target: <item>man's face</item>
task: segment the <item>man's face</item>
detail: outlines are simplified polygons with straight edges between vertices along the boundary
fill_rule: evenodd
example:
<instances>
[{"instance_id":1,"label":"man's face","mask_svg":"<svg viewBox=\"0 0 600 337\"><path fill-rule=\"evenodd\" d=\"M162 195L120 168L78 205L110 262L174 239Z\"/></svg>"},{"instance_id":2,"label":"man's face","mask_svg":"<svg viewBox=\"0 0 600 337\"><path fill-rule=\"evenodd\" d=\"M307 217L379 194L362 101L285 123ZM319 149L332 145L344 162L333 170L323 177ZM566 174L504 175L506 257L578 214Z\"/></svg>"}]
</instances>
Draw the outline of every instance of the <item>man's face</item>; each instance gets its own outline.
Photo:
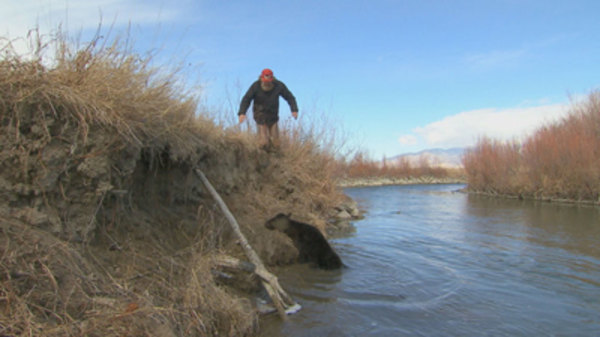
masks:
<instances>
[{"instance_id":1,"label":"man's face","mask_svg":"<svg viewBox=\"0 0 600 337\"><path fill-rule=\"evenodd\" d=\"M268 83L273 81L273 75L271 74L265 74L261 76L261 81L264 83Z\"/></svg>"},{"instance_id":2,"label":"man's face","mask_svg":"<svg viewBox=\"0 0 600 337\"><path fill-rule=\"evenodd\" d=\"M272 89L274 85L273 84L273 79L272 75L268 75L270 76L270 78L266 78L266 75L262 75L264 76L261 76L261 88L266 91L268 91Z\"/></svg>"}]
</instances>

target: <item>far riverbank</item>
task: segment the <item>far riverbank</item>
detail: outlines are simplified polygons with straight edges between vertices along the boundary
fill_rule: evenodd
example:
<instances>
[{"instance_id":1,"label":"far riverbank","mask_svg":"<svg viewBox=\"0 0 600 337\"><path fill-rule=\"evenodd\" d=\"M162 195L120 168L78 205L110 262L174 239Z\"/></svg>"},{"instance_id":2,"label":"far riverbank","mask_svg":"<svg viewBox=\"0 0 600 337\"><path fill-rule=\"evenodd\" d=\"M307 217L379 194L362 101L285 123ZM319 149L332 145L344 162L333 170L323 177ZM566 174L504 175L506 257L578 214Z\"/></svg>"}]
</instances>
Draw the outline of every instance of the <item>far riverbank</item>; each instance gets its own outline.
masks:
<instances>
[{"instance_id":1,"label":"far riverbank","mask_svg":"<svg viewBox=\"0 0 600 337\"><path fill-rule=\"evenodd\" d=\"M454 177L439 178L427 176L421 177L398 178L384 177L372 177L348 179L340 180L336 185L343 188L360 187L370 187L395 185L440 184L467 184L467 180ZM528 200L557 203L600 206L600 199L596 200L578 199L559 198L544 196L537 196L539 197L507 194L474 190L467 187L459 191L464 193L498 198L513 199Z\"/></svg>"},{"instance_id":2,"label":"far riverbank","mask_svg":"<svg viewBox=\"0 0 600 337\"><path fill-rule=\"evenodd\" d=\"M380 186L395 185L429 184L455 184L459 183L464 184L466 180L454 177L445 177L441 178L429 176L423 176L421 177L406 177L402 178L386 177L369 177L345 179L340 180L337 185L343 188L352 187Z\"/></svg>"},{"instance_id":3,"label":"far riverbank","mask_svg":"<svg viewBox=\"0 0 600 337\"><path fill-rule=\"evenodd\" d=\"M469 194L478 195L496 198L513 199L526 200L555 203L570 204L585 205L600 206L600 199L598 200L577 199L561 198L542 196L527 196L521 195L503 194L499 193L473 190L466 188L460 191Z\"/></svg>"}]
</instances>

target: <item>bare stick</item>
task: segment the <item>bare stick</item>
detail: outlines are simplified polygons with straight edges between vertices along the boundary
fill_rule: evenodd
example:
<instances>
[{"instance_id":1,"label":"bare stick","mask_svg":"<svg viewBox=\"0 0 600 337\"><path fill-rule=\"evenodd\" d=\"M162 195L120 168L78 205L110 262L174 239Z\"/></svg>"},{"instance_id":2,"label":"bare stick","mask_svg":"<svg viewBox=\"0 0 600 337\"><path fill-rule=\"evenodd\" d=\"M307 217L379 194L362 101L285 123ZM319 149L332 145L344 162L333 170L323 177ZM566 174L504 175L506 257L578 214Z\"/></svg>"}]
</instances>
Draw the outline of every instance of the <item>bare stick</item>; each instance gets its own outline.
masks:
<instances>
[{"instance_id":1,"label":"bare stick","mask_svg":"<svg viewBox=\"0 0 600 337\"><path fill-rule=\"evenodd\" d=\"M255 273L260 277L263 285L273 302L273 303L282 319L286 319L286 309L296 309L299 307L281 287L276 276L267 271L264 265L243 234L238 223L218 193L213 187L200 169L196 168L195 172L200 178L206 187L221 209L237 237L247 257L256 267Z\"/></svg>"}]
</instances>

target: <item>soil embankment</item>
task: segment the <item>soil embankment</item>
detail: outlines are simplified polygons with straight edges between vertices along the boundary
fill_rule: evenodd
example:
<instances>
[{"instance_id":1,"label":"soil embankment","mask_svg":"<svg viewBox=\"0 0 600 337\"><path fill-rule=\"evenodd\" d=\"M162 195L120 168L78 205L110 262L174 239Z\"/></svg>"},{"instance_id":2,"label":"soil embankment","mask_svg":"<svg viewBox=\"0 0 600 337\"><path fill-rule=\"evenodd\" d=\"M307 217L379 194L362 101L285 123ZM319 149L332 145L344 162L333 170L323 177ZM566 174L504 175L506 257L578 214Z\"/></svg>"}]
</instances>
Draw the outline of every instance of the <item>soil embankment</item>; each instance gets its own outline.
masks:
<instances>
[{"instance_id":1,"label":"soil embankment","mask_svg":"<svg viewBox=\"0 0 600 337\"><path fill-rule=\"evenodd\" d=\"M224 129L202 116L197 116L195 101L184 95L169 76L157 76L138 56L121 53L115 46L98 50L92 47L76 53L63 52L52 67L46 67L41 60L28 61L6 56L0 64L0 335L47 336L83 335L88 336L241 336L255 333L258 316L251 299L259 284L249 275L243 282L221 282L215 276L215 259L223 254L245 259L223 216L193 170L198 167L206 174L238 220L247 239L267 266L294 262L298 253L288 237L264 228L264 221L280 212L290 212L301 220L315 225L323 232L332 227L326 221L342 209L334 210L345 200L327 167L328 157L309 142L300 144L285 138L279 155L266 154L257 148L252 135Z\"/></svg>"}]
</instances>

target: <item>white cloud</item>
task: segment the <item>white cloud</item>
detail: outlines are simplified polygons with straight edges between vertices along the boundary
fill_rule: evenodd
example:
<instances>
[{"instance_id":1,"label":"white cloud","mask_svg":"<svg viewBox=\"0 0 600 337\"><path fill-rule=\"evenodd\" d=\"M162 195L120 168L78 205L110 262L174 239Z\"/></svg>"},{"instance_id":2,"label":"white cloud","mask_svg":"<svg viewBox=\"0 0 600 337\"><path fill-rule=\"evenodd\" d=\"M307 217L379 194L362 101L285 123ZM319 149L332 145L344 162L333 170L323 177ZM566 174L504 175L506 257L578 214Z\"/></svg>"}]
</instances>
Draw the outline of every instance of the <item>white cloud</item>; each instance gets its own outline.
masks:
<instances>
[{"instance_id":1,"label":"white cloud","mask_svg":"<svg viewBox=\"0 0 600 337\"><path fill-rule=\"evenodd\" d=\"M130 25L157 25L163 22L175 21L178 17L182 16L185 10L179 6L164 6L169 2L163 1L119 0L88 0L84 1L52 0L24 0L20 1L8 0L0 0L0 36L13 40L14 47L20 52L24 52L28 50L22 38L26 38L29 31L38 28L41 35L47 35L55 31L60 26L62 30L75 34L88 29L96 29L100 23L105 28L111 27L118 29Z\"/></svg>"},{"instance_id":2,"label":"white cloud","mask_svg":"<svg viewBox=\"0 0 600 337\"><path fill-rule=\"evenodd\" d=\"M473 145L481 135L500 140L522 139L546 123L556 121L567 114L569 106L561 104L554 105L548 105L522 108L498 109L493 108L467 111L446 117L441 120L413 129L414 134L401 136L400 141L411 139L418 139L423 141L425 147L465 147Z\"/></svg>"},{"instance_id":3,"label":"white cloud","mask_svg":"<svg viewBox=\"0 0 600 337\"><path fill-rule=\"evenodd\" d=\"M405 135L401 136L398 140L400 144L405 145L416 145L418 142L417 137L411 134L407 135Z\"/></svg>"}]
</instances>

